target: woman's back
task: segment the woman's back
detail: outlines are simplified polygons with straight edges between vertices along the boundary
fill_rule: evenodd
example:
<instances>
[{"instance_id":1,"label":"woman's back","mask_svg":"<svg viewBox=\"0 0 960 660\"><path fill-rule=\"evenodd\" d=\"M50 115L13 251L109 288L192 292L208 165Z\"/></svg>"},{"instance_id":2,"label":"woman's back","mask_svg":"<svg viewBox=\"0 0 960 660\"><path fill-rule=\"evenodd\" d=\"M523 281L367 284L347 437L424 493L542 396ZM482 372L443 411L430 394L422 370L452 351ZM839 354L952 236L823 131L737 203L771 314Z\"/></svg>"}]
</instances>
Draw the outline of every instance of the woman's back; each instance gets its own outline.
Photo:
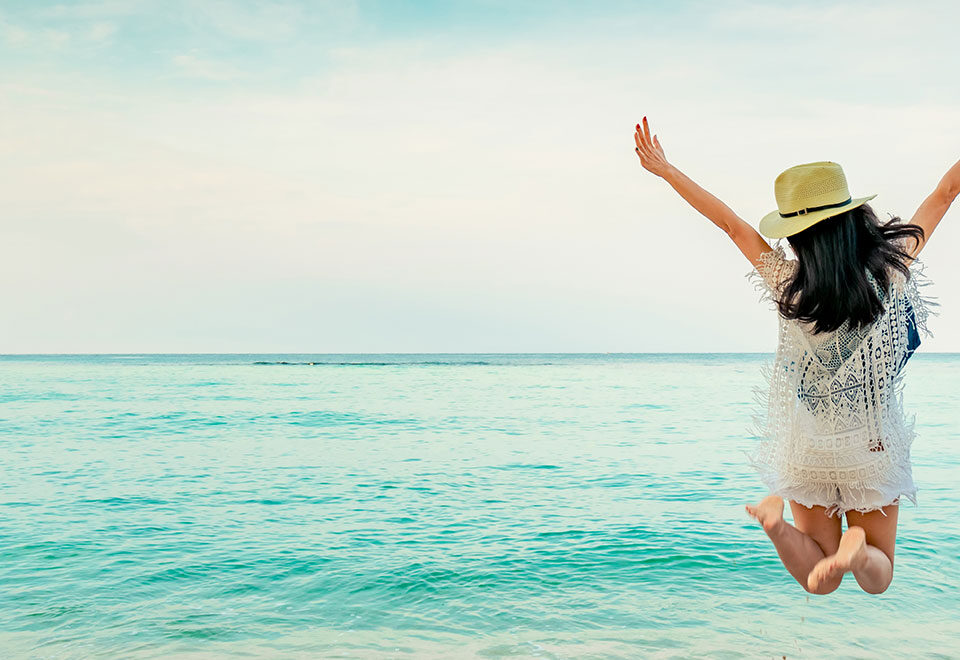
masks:
<instances>
[{"instance_id":1,"label":"woman's back","mask_svg":"<svg viewBox=\"0 0 960 660\"><path fill-rule=\"evenodd\" d=\"M833 502L830 512L849 510L869 511L905 493L914 503L916 490L910 472L909 451L914 432L902 409L903 367L919 344L919 332L927 333L926 322L933 301L920 295L920 287L928 282L916 260L909 268L909 277L895 268L890 270L887 291L870 272L866 276L883 307L872 323L860 327L848 323L834 330L814 332L815 322L779 317L779 339L774 361L764 370L768 387L758 393L763 407L755 417L754 431L762 442L749 458L773 492L780 492L805 505ZM769 301L778 301L797 272L799 261L787 259L781 245L762 258L761 264L749 274Z\"/></svg>"}]
</instances>

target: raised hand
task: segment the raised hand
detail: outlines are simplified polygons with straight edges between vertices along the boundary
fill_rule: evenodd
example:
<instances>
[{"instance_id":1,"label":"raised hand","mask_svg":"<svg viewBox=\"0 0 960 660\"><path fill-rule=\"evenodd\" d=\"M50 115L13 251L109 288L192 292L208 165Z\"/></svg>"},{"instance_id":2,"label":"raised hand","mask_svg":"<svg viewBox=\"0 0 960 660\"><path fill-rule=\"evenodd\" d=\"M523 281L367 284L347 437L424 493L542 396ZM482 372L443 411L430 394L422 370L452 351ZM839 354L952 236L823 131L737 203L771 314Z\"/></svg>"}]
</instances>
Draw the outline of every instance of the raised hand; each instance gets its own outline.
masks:
<instances>
[{"instance_id":1,"label":"raised hand","mask_svg":"<svg viewBox=\"0 0 960 660\"><path fill-rule=\"evenodd\" d=\"M662 178L670 167L663 150L656 135L651 136L646 116L643 116L643 126L637 124L634 136L636 144L635 151L640 159L642 165L645 169Z\"/></svg>"}]
</instances>

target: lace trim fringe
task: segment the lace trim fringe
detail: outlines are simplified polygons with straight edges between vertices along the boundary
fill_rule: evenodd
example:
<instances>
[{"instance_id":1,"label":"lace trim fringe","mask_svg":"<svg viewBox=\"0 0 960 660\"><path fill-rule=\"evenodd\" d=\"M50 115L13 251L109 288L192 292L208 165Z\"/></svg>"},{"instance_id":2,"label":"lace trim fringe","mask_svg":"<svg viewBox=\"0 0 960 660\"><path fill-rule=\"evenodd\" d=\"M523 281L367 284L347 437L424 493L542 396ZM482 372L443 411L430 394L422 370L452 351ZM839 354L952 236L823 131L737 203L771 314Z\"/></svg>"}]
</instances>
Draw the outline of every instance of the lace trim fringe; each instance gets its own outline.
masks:
<instances>
[{"instance_id":1,"label":"lace trim fringe","mask_svg":"<svg viewBox=\"0 0 960 660\"><path fill-rule=\"evenodd\" d=\"M745 276L759 294L758 302L769 302L771 309L777 309L775 294L764 275L769 274L773 281L777 281L776 275L782 262L786 259L786 254L780 241L778 241L771 251L765 252L760 256L761 265L750 270Z\"/></svg>"},{"instance_id":2,"label":"lace trim fringe","mask_svg":"<svg viewBox=\"0 0 960 660\"><path fill-rule=\"evenodd\" d=\"M930 315L939 315L940 304L935 297L925 294L927 288L933 285L933 281L926 275L926 264L919 259L914 259L909 268L910 275L905 284L905 293L913 306L919 332L925 337L933 337L933 333L929 329L927 325Z\"/></svg>"}]
</instances>

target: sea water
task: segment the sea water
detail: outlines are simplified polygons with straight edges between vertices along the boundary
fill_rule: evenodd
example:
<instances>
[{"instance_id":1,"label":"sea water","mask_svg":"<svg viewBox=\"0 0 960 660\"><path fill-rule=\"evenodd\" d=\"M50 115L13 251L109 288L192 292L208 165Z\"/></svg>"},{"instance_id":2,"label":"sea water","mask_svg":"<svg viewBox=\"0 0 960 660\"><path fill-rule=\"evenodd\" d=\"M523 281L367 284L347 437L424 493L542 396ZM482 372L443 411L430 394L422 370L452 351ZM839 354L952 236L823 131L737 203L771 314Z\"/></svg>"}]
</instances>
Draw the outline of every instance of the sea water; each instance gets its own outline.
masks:
<instances>
[{"instance_id":1,"label":"sea water","mask_svg":"<svg viewBox=\"0 0 960 660\"><path fill-rule=\"evenodd\" d=\"M906 368L905 409L918 415L913 457L919 504L901 506L894 583L881 596L863 593L850 574L832 595L810 595L786 572L762 529L743 510L767 493L742 454L755 441L746 434L764 355L470 355L147 355L0 356L0 656L7 658L458 658L792 658L955 657L960 647L960 465L958 355L918 354Z\"/></svg>"}]
</instances>

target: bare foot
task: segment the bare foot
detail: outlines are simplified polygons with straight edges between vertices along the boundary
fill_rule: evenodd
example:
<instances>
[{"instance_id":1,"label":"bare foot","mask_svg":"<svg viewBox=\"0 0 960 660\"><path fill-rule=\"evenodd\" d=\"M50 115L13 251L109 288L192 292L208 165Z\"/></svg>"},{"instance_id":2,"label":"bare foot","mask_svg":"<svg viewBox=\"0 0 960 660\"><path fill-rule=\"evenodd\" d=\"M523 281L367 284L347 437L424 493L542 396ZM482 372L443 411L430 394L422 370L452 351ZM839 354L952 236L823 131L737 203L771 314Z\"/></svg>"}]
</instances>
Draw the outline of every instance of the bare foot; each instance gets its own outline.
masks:
<instances>
[{"instance_id":1,"label":"bare foot","mask_svg":"<svg viewBox=\"0 0 960 660\"><path fill-rule=\"evenodd\" d=\"M850 526L842 536L837 553L824 558L817 563L808 575L808 588L814 592L821 583L859 567L867 560L865 533L862 527L856 526Z\"/></svg>"},{"instance_id":2,"label":"bare foot","mask_svg":"<svg viewBox=\"0 0 960 660\"><path fill-rule=\"evenodd\" d=\"M745 505L747 513L759 521L768 534L774 532L783 522L784 501L779 495L769 495L761 500L757 506Z\"/></svg>"}]
</instances>

